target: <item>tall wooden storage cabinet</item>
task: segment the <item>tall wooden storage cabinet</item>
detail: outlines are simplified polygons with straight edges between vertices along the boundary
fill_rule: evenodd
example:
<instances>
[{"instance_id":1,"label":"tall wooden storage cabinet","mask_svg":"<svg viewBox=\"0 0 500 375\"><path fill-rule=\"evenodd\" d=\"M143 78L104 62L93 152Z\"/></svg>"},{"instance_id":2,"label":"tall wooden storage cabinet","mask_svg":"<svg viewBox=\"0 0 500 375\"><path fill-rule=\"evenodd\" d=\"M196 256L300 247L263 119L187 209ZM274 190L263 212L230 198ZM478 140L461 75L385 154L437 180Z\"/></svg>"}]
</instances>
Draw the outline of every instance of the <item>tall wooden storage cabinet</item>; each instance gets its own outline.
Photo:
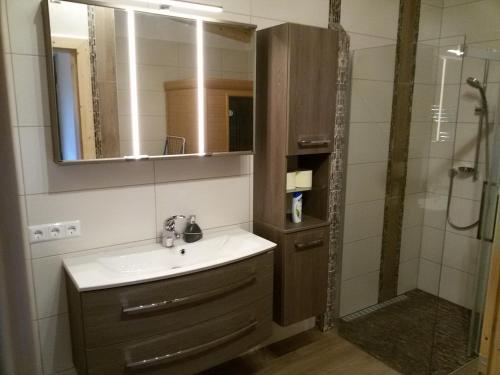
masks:
<instances>
[{"instance_id":1,"label":"tall wooden storage cabinet","mask_svg":"<svg viewBox=\"0 0 500 375\"><path fill-rule=\"evenodd\" d=\"M255 133L254 181L254 232L278 244L275 255L274 320L282 325L288 325L322 313L326 308L329 229L328 214L328 199L329 161L333 146L336 97L338 41L338 31L294 24L284 24L257 32L256 128ZM289 215L292 191L286 191L286 172L309 168L313 173L312 188L303 192L303 221L297 225L291 222Z\"/></svg>"}]
</instances>

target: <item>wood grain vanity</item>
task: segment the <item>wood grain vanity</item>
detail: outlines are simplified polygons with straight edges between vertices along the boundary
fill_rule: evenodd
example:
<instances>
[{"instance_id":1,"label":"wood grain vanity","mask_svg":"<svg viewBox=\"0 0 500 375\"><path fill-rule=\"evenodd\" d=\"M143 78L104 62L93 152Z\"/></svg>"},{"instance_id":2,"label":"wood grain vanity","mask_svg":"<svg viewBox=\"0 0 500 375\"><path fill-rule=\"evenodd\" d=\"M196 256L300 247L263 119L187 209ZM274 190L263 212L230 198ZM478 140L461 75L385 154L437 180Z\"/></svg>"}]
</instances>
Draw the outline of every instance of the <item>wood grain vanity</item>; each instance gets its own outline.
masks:
<instances>
[{"instance_id":1,"label":"wood grain vanity","mask_svg":"<svg viewBox=\"0 0 500 375\"><path fill-rule=\"evenodd\" d=\"M268 251L249 258L216 268L167 279L99 290L80 291L67 273L67 284L74 363L79 374L97 374L101 375L145 373L152 374L192 374L211 367L235 357L266 339L271 335L273 275L273 251Z\"/></svg>"},{"instance_id":2,"label":"wood grain vanity","mask_svg":"<svg viewBox=\"0 0 500 375\"><path fill-rule=\"evenodd\" d=\"M326 308L328 264L329 227L328 214L328 189L330 170L330 154L333 150L336 103L338 45L338 31L295 24L283 24L257 32L256 126L254 169L254 233L276 243L275 264L274 320L282 325L288 325L323 313ZM297 224L292 223L289 217L291 194L286 188L286 173L303 169L312 170L312 188L303 192L303 221Z\"/></svg>"}]
</instances>

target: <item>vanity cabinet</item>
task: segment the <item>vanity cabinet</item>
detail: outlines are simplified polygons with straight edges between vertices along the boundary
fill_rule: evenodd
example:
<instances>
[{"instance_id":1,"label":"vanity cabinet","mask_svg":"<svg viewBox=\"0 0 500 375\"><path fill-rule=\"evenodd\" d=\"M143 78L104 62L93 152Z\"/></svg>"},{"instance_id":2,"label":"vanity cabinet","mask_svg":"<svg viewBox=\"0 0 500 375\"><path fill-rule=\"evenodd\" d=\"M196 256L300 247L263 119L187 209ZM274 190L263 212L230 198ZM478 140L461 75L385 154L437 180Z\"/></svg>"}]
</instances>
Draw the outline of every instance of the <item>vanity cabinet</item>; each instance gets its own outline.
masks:
<instances>
[{"instance_id":1,"label":"vanity cabinet","mask_svg":"<svg viewBox=\"0 0 500 375\"><path fill-rule=\"evenodd\" d=\"M212 269L174 278L114 288L79 292L68 275L67 283L74 362L79 374L124 374L135 373L162 374L190 374L198 372L233 358L266 339L271 333L273 276L273 253L271 251L238 262Z\"/></svg>"},{"instance_id":2,"label":"vanity cabinet","mask_svg":"<svg viewBox=\"0 0 500 375\"><path fill-rule=\"evenodd\" d=\"M338 51L338 31L295 24L284 24L257 31L256 118L254 168L254 233L276 243L275 260L274 321L286 326L323 313L326 309L328 266L329 228L328 209L329 203L330 155L333 149L336 106ZM312 170L312 186L308 188L287 190L286 181L287 173L300 170ZM290 218L292 195L296 190L302 190L302 223L293 223Z\"/></svg>"}]
</instances>

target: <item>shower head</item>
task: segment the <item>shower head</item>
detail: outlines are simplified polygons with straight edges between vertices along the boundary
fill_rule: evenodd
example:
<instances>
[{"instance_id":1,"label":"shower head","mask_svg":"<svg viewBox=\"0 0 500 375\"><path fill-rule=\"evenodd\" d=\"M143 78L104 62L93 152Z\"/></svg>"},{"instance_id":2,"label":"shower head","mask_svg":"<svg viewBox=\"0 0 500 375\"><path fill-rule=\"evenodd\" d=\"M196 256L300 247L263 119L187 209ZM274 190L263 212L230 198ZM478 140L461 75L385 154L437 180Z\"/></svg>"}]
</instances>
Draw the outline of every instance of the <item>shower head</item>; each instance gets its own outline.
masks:
<instances>
[{"instance_id":1,"label":"shower head","mask_svg":"<svg viewBox=\"0 0 500 375\"><path fill-rule=\"evenodd\" d=\"M482 85L478 79L473 77L468 77L466 81L468 85L474 88L481 90L483 89Z\"/></svg>"}]
</instances>

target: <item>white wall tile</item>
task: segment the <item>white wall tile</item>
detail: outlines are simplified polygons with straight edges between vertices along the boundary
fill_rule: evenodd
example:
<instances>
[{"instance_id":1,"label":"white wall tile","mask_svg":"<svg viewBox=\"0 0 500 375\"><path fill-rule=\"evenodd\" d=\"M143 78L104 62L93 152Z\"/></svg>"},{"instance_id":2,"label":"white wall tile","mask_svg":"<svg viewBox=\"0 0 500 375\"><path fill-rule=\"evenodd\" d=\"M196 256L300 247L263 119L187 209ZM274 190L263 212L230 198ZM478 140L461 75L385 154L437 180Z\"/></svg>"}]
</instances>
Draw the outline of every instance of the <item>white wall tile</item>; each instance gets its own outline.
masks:
<instances>
[{"instance_id":1,"label":"white wall tile","mask_svg":"<svg viewBox=\"0 0 500 375\"><path fill-rule=\"evenodd\" d=\"M251 3L251 11L253 16L282 20L316 26L327 27L328 23L328 0L316 0L312 3L308 3L298 0L253 0Z\"/></svg>"},{"instance_id":2,"label":"white wall tile","mask_svg":"<svg viewBox=\"0 0 500 375\"><path fill-rule=\"evenodd\" d=\"M439 294L440 297L452 302L470 309L472 307L473 295L473 278L470 274L447 267L443 265L442 269Z\"/></svg>"},{"instance_id":3,"label":"white wall tile","mask_svg":"<svg viewBox=\"0 0 500 375\"><path fill-rule=\"evenodd\" d=\"M379 236L344 244L342 255L342 280L345 280L379 270L381 253L382 238Z\"/></svg>"},{"instance_id":4,"label":"white wall tile","mask_svg":"<svg viewBox=\"0 0 500 375\"><path fill-rule=\"evenodd\" d=\"M52 256L32 260L34 284L37 304L37 316L39 319L67 312L67 306L66 291L64 279L64 275L61 256Z\"/></svg>"},{"instance_id":5,"label":"white wall tile","mask_svg":"<svg viewBox=\"0 0 500 375\"><path fill-rule=\"evenodd\" d=\"M24 182L22 162L21 151L21 147L19 137L19 127L12 127L12 142L14 154L15 161L16 175L17 180L18 194L22 195L25 191Z\"/></svg>"},{"instance_id":6,"label":"white wall tile","mask_svg":"<svg viewBox=\"0 0 500 375\"><path fill-rule=\"evenodd\" d=\"M422 234L421 257L427 260L432 262L441 264L443 257L443 248L445 236L445 231L425 226L424 225Z\"/></svg>"},{"instance_id":7,"label":"white wall tile","mask_svg":"<svg viewBox=\"0 0 500 375\"><path fill-rule=\"evenodd\" d=\"M18 124L17 114L15 86L13 69L12 62L12 56L14 55L8 54L2 55L4 63L6 87L5 88L8 101L9 114L10 120L12 126L17 126Z\"/></svg>"},{"instance_id":8,"label":"white wall tile","mask_svg":"<svg viewBox=\"0 0 500 375\"><path fill-rule=\"evenodd\" d=\"M13 55L12 59L17 107L18 126L46 126L50 125L49 105L46 66L45 57L22 55Z\"/></svg>"},{"instance_id":9,"label":"white wall tile","mask_svg":"<svg viewBox=\"0 0 500 375\"><path fill-rule=\"evenodd\" d=\"M357 164L348 166L347 171L346 194L346 204L384 199L386 192L386 186L387 162L382 162L378 163Z\"/></svg>"},{"instance_id":10,"label":"white wall tile","mask_svg":"<svg viewBox=\"0 0 500 375\"><path fill-rule=\"evenodd\" d=\"M428 159L417 158L419 159L409 159L407 163L406 189L406 194L420 193L426 191L427 173L427 165Z\"/></svg>"},{"instance_id":11,"label":"white wall tile","mask_svg":"<svg viewBox=\"0 0 500 375\"><path fill-rule=\"evenodd\" d=\"M424 210L425 204L425 194L421 193L414 194L406 194L405 198L403 218L403 228L417 226L422 225L423 221Z\"/></svg>"},{"instance_id":12,"label":"white wall tile","mask_svg":"<svg viewBox=\"0 0 500 375\"><path fill-rule=\"evenodd\" d=\"M155 238L155 204L154 187L150 185L133 187L95 190L52 194L42 194L27 196L28 219L29 225L33 225L71 220L81 220L82 237L32 244L32 257L38 257L66 253L99 247L108 246L147 239Z\"/></svg>"},{"instance_id":13,"label":"white wall tile","mask_svg":"<svg viewBox=\"0 0 500 375\"><path fill-rule=\"evenodd\" d=\"M447 231L444 249L443 262L445 266L473 274L475 274L478 255L480 248L480 241L475 238L466 237L449 232Z\"/></svg>"},{"instance_id":14,"label":"white wall tile","mask_svg":"<svg viewBox=\"0 0 500 375\"><path fill-rule=\"evenodd\" d=\"M73 366L71 350L71 342L68 314L64 314L38 320L44 374L51 374L72 368Z\"/></svg>"},{"instance_id":15,"label":"white wall tile","mask_svg":"<svg viewBox=\"0 0 500 375\"><path fill-rule=\"evenodd\" d=\"M435 194L428 192L425 199L424 221L424 225L435 228L444 229L446 222L446 214L447 196L445 195Z\"/></svg>"},{"instance_id":16,"label":"white wall tile","mask_svg":"<svg viewBox=\"0 0 500 375\"><path fill-rule=\"evenodd\" d=\"M429 261L425 259L421 258L419 266L418 283L417 285L419 289L437 296L439 290L440 272L441 266L438 264Z\"/></svg>"},{"instance_id":17,"label":"white wall tile","mask_svg":"<svg viewBox=\"0 0 500 375\"><path fill-rule=\"evenodd\" d=\"M6 0L9 22L9 32L12 53L38 55L45 55L43 23L40 0Z\"/></svg>"},{"instance_id":18,"label":"white wall tile","mask_svg":"<svg viewBox=\"0 0 500 375\"><path fill-rule=\"evenodd\" d=\"M483 184L484 179L485 181L485 165L481 163L478 166L479 173L477 182L470 178L463 178L455 177L453 189L452 196L462 198L474 200L480 200L482 192ZM469 162L455 161L455 168L463 166L466 167L473 167L475 163Z\"/></svg>"},{"instance_id":19,"label":"white wall tile","mask_svg":"<svg viewBox=\"0 0 500 375\"><path fill-rule=\"evenodd\" d=\"M441 32L443 36L448 36L466 34L468 42L480 41L487 40L500 39L500 31L498 27L498 16L500 13L500 3L496 0L485 0L481 1L469 3L458 6L446 7L443 12L442 28Z\"/></svg>"},{"instance_id":20,"label":"white wall tile","mask_svg":"<svg viewBox=\"0 0 500 375\"><path fill-rule=\"evenodd\" d=\"M427 187L427 191L432 192L436 194L448 194L449 187L450 181L449 173L452 166L452 161L447 159L430 158L428 164Z\"/></svg>"},{"instance_id":21,"label":"white wall tile","mask_svg":"<svg viewBox=\"0 0 500 375\"><path fill-rule=\"evenodd\" d=\"M357 32L364 34L383 37L390 38L395 40L397 35L397 27L399 11L399 5L398 1L390 0L380 0L376 2L369 0L348 0L341 3L341 23L347 31Z\"/></svg>"},{"instance_id":22,"label":"white wall tile","mask_svg":"<svg viewBox=\"0 0 500 375\"><path fill-rule=\"evenodd\" d=\"M456 126L456 138L454 154L454 159L456 160L473 162L475 161L476 145L478 134L478 126L477 122L475 123L458 123ZM483 137L481 143L480 158L480 162L485 162L485 145L486 135L483 127Z\"/></svg>"},{"instance_id":23,"label":"white wall tile","mask_svg":"<svg viewBox=\"0 0 500 375\"><path fill-rule=\"evenodd\" d=\"M250 221L249 210L249 174L244 176L220 178L161 184L156 186L157 228L157 235L160 235L165 219L173 215L182 214L187 215L196 214L198 223L202 229L212 228L243 223Z\"/></svg>"},{"instance_id":24,"label":"white wall tile","mask_svg":"<svg viewBox=\"0 0 500 375\"><path fill-rule=\"evenodd\" d=\"M154 179L153 162L146 161L76 165L59 165L52 161L52 139L50 133L51 129L47 127L19 127L22 156L23 154L23 166L26 189L26 194L35 194L51 192L62 192L67 191L143 184L152 183Z\"/></svg>"},{"instance_id":25,"label":"white wall tile","mask_svg":"<svg viewBox=\"0 0 500 375\"><path fill-rule=\"evenodd\" d=\"M435 85L427 84L415 83L414 86L412 108L412 122L431 122L433 118L433 112L432 110L434 103Z\"/></svg>"},{"instance_id":26,"label":"white wall tile","mask_svg":"<svg viewBox=\"0 0 500 375\"><path fill-rule=\"evenodd\" d=\"M392 110L392 104L393 82L376 81L353 79L351 82L351 96L350 123L367 122L371 123L375 122L386 123L390 122Z\"/></svg>"},{"instance_id":27,"label":"white wall tile","mask_svg":"<svg viewBox=\"0 0 500 375\"><path fill-rule=\"evenodd\" d=\"M436 39L440 37L441 27L441 22L443 10L438 7L428 5L424 3L421 6L419 32L418 36L419 40L423 40Z\"/></svg>"},{"instance_id":28,"label":"white wall tile","mask_svg":"<svg viewBox=\"0 0 500 375\"><path fill-rule=\"evenodd\" d=\"M439 124L439 130L436 120L432 124L432 136L430 141L430 145L429 156L432 158L453 159L453 152L455 137L455 129L456 125L455 123L443 122ZM439 137L436 135L439 131Z\"/></svg>"},{"instance_id":29,"label":"white wall tile","mask_svg":"<svg viewBox=\"0 0 500 375\"><path fill-rule=\"evenodd\" d=\"M400 263L399 267L398 288L398 292L397 290L398 295L402 294L406 292L417 288L418 277L419 263L419 259L413 259L406 262Z\"/></svg>"},{"instance_id":30,"label":"white wall tile","mask_svg":"<svg viewBox=\"0 0 500 375\"><path fill-rule=\"evenodd\" d=\"M479 216L480 202L462 198L454 197L451 203L450 212L450 218L455 225L462 226L466 226L471 224L478 220ZM468 230L459 231L454 229L448 224L447 226L447 230L455 233L460 234L471 237L475 237L477 234L477 228L473 228Z\"/></svg>"},{"instance_id":31,"label":"white wall tile","mask_svg":"<svg viewBox=\"0 0 500 375\"><path fill-rule=\"evenodd\" d=\"M349 164L379 162L386 161L388 157L388 152L390 127L389 123L378 124L374 123L362 123L364 124L351 123L349 127L348 163Z\"/></svg>"},{"instance_id":32,"label":"white wall tile","mask_svg":"<svg viewBox=\"0 0 500 375\"><path fill-rule=\"evenodd\" d=\"M395 46L396 41L391 38L386 38L376 37L369 35L362 34L350 31L347 32L350 38L350 51L355 51L360 49L378 47L387 46L391 46L389 45Z\"/></svg>"},{"instance_id":33,"label":"white wall tile","mask_svg":"<svg viewBox=\"0 0 500 375\"><path fill-rule=\"evenodd\" d=\"M169 160L161 160L155 161L155 179L157 183L171 182L176 181L223 177L245 175L251 173L250 166L250 162L251 156L241 156L231 155L233 156L215 157L204 157Z\"/></svg>"},{"instance_id":34,"label":"white wall tile","mask_svg":"<svg viewBox=\"0 0 500 375\"><path fill-rule=\"evenodd\" d=\"M394 45L379 47L362 49L354 51L352 63L352 77L356 79L381 80L390 82L394 82L395 53L396 47Z\"/></svg>"},{"instance_id":35,"label":"white wall tile","mask_svg":"<svg viewBox=\"0 0 500 375\"><path fill-rule=\"evenodd\" d=\"M414 226L416 227L404 228L402 231L401 245L400 256L400 263L406 262L410 260L416 259L420 257L420 251L422 235L422 226Z\"/></svg>"},{"instance_id":36,"label":"white wall tile","mask_svg":"<svg viewBox=\"0 0 500 375\"><path fill-rule=\"evenodd\" d=\"M342 282L340 296L340 317L344 316L376 304L378 301L379 272L377 271L365 275L348 280Z\"/></svg>"},{"instance_id":37,"label":"white wall tile","mask_svg":"<svg viewBox=\"0 0 500 375\"><path fill-rule=\"evenodd\" d=\"M431 136L431 124L427 122L412 122L410 128L410 137L408 153L408 159L419 158L427 158L429 155L429 150L431 146L430 138Z\"/></svg>"},{"instance_id":38,"label":"white wall tile","mask_svg":"<svg viewBox=\"0 0 500 375\"><path fill-rule=\"evenodd\" d=\"M378 201L358 203L346 205L345 221L344 228L344 242L350 242L370 237L378 236L382 235L384 207L384 200L378 200Z\"/></svg>"}]
</instances>

